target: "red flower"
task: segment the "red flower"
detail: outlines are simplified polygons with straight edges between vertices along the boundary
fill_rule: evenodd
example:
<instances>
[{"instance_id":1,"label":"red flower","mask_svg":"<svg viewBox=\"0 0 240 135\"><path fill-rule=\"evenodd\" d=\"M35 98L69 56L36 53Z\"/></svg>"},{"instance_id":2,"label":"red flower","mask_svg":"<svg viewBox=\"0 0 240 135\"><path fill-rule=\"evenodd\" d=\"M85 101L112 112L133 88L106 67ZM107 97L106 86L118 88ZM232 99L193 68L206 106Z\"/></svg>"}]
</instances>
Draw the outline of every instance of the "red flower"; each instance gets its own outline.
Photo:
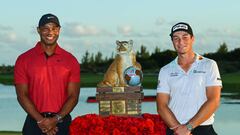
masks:
<instances>
[{"instance_id":1,"label":"red flower","mask_svg":"<svg viewBox=\"0 0 240 135\"><path fill-rule=\"evenodd\" d=\"M113 133L113 135L120 135L122 133L116 128L114 128Z\"/></svg>"},{"instance_id":2,"label":"red flower","mask_svg":"<svg viewBox=\"0 0 240 135\"><path fill-rule=\"evenodd\" d=\"M134 134L136 134L138 130L136 127L132 126L130 128L130 132Z\"/></svg>"},{"instance_id":3,"label":"red flower","mask_svg":"<svg viewBox=\"0 0 240 135\"><path fill-rule=\"evenodd\" d=\"M94 114L87 114L87 115L76 117L72 122L70 126L70 135L165 135L165 133L166 127L164 123L161 119L159 115L153 114L143 114L142 117L125 117L113 116L111 115L107 117L102 117L98 115Z\"/></svg>"}]
</instances>

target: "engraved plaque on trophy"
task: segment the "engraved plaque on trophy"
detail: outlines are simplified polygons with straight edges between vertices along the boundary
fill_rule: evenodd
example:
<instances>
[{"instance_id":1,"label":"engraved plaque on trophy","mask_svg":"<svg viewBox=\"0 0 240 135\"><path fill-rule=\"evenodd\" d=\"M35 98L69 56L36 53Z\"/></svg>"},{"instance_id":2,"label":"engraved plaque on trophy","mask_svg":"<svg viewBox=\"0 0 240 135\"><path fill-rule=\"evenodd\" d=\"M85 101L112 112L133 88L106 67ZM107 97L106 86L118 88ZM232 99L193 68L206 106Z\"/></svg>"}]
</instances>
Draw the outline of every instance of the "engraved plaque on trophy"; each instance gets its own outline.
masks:
<instances>
[{"instance_id":1,"label":"engraved plaque on trophy","mask_svg":"<svg viewBox=\"0 0 240 135\"><path fill-rule=\"evenodd\" d=\"M125 100L115 100L113 101L112 102L112 114L125 114L126 113L125 106Z\"/></svg>"}]
</instances>

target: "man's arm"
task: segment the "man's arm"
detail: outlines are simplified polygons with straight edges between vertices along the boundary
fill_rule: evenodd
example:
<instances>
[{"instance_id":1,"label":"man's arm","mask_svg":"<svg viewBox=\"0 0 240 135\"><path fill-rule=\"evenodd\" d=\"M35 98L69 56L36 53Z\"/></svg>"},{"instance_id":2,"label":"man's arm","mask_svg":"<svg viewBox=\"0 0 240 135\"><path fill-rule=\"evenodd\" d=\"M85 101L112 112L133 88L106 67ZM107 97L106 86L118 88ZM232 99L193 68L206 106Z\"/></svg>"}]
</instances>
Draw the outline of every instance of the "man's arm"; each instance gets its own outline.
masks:
<instances>
[{"instance_id":1,"label":"man's arm","mask_svg":"<svg viewBox=\"0 0 240 135\"><path fill-rule=\"evenodd\" d=\"M80 83L78 82L79 83L70 82L68 85L67 91L68 97L65 103L62 108L58 114L63 117L70 113L74 108L77 105L79 97L80 89Z\"/></svg>"},{"instance_id":2,"label":"man's arm","mask_svg":"<svg viewBox=\"0 0 240 135\"><path fill-rule=\"evenodd\" d=\"M207 89L206 92L207 100L202 106L198 112L189 122L190 123L191 123L194 128L196 127L208 119L216 110L219 106L220 104L221 88L220 86L213 86L205 88Z\"/></svg>"},{"instance_id":3,"label":"man's arm","mask_svg":"<svg viewBox=\"0 0 240 135\"><path fill-rule=\"evenodd\" d=\"M177 128L180 124L177 120L173 113L168 106L169 98L169 94L161 93L157 93L157 99L156 97L157 105L157 109L158 113L167 125L169 128L174 129L172 128Z\"/></svg>"},{"instance_id":4,"label":"man's arm","mask_svg":"<svg viewBox=\"0 0 240 135\"><path fill-rule=\"evenodd\" d=\"M192 126L194 128L198 126L209 118L216 110L219 106L220 105L220 101L221 87L219 86L213 86L205 88L207 89L206 91L207 101L203 104L198 112L188 123L190 123ZM179 134L184 133L189 133L188 129L187 129L186 125L181 125L180 127L176 129L175 133Z\"/></svg>"},{"instance_id":5,"label":"man's arm","mask_svg":"<svg viewBox=\"0 0 240 135\"><path fill-rule=\"evenodd\" d=\"M58 114L59 115L63 118L64 117L71 112L78 102L78 99L80 91L80 83L76 83L70 82L69 84L68 82L67 95L67 99L62 108ZM55 133L59 130L55 128L58 122L57 120L57 116L54 117L50 118L46 118L44 121L39 124L42 127L46 127L47 130L42 132L46 133L48 135L57 134Z\"/></svg>"},{"instance_id":6,"label":"man's arm","mask_svg":"<svg viewBox=\"0 0 240 135\"><path fill-rule=\"evenodd\" d=\"M26 112L33 118L37 121L41 121L43 119L43 115L42 117L41 115L37 110L35 106L31 100L29 99L28 92L28 88L27 84L16 84L15 87L16 89L17 99L19 103Z\"/></svg>"}]
</instances>

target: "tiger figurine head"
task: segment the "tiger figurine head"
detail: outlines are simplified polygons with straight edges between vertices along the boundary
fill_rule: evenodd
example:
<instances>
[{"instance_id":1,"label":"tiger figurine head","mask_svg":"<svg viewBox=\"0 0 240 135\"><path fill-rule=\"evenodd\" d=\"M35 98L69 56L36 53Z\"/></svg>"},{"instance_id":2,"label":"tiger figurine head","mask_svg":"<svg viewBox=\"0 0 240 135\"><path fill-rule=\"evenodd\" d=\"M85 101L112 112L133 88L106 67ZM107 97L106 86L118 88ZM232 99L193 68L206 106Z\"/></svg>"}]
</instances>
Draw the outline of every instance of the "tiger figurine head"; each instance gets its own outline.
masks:
<instances>
[{"instance_id":1,"label":"tiger figurine head","mask_svg":"<svg viewBox=\"0 0 240 135\"><path fill-rule=\"evenodd\" d=\"M131 53L129 52L133 51L133 40L125 41L120 41L118 40L116 41L117 47L116 46L117 54Z\"/></svg>"}]
</instances>

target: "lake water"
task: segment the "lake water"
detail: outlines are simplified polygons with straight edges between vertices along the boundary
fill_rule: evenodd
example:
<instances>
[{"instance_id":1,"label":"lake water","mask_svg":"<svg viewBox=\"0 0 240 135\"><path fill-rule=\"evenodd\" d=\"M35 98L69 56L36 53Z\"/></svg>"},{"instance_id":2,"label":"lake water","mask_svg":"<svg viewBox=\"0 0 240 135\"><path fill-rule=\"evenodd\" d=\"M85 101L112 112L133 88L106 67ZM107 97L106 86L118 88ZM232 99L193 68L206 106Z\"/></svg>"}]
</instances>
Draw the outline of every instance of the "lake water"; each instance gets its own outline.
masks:
<instances>
[{"instance_id":1,"label":"lake water","mask_svg":"<svg viewBox=\"0 0 240 135\"><path fill-rule=\"evenodd\" d=\"M17 101L14 87L12 86L5 86L0 84L0 131L21 131L25 118L26 114L20 106ZM215 116L215 121L214 126L219 135L239 135L238 127L239 129L240 127L240 107L239 100L235 100L223 98L221 100L222 103ZM72 114L73 119L74 118L81 115L92 113L98 113L98 104L96 103L87 103L86 101L88 96L95 96L96 92L95 88L81 88L80 97L79 102L71 114ZM142 113L149 113L156 114L156 103L154 102L143 102L142 105ZM155 95L156 90L144 90L144 94L147 95Z\"/></svg>"}]
</instances>

